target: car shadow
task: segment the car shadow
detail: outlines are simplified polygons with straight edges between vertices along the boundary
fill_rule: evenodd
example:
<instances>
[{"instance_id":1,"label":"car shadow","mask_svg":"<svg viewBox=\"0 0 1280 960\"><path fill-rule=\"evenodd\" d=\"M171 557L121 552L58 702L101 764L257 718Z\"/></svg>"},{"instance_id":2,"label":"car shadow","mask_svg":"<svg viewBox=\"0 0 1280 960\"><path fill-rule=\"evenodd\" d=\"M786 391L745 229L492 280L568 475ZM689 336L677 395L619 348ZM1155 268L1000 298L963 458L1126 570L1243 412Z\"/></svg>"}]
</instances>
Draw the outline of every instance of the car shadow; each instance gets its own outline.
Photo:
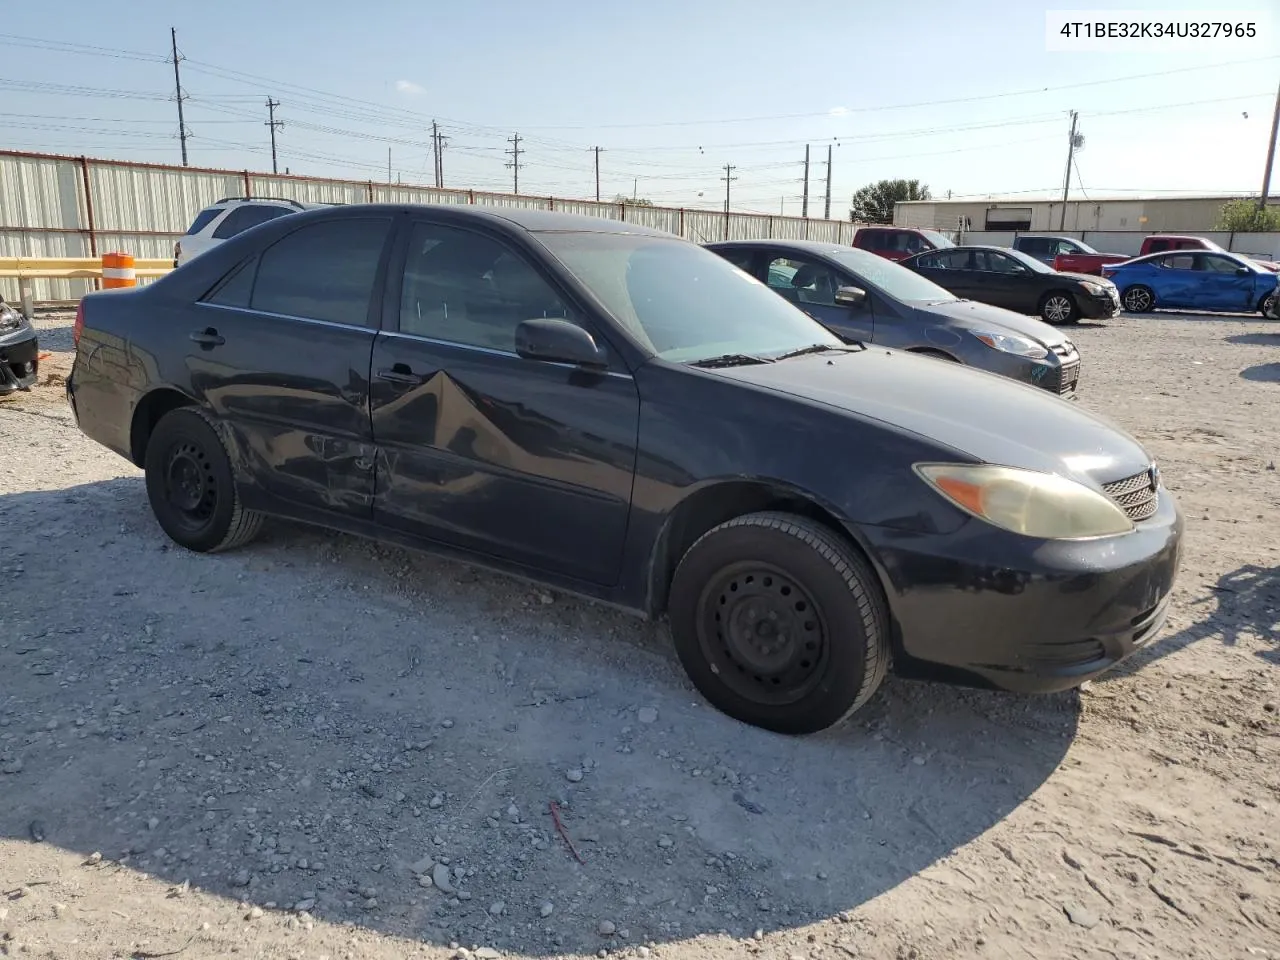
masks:
<instances>
[{"instance_id":1,"label":"car shadow","mask_svg":"<svg viewBox=\"0 0 1280 960\"><path fill-rule=\"evenodd\" d=\"M0 762L17 771L1 777L0 843L27 843L35 820L48 843L159 879L286 910L303 901L314 917L431 943L473 942L530 955L587 954L626 943L598 935L602 918L629 932L629 943L684 941L703 933L790 929L856 907L902 883L994 826L1044 784L1072 744L1079 711L1075 694L1032 698L893 680L848 723L818 736L790 739L736 723L707 706L685 680L662 627L459 564L294 525L269 524L260 542L232 554L196 555L170 545L151 518L140 478L0 496L11 587L24 601L9 611L0 656L7 700L0 708ZM420 885L425 858L448 859L461 894ZM556 802L573 854L549 815ZM539 917L542 902L554 900L555 922Z\"/></svg>"},{"instance_id":2,"label":"car shadow","mask_svg":"<svg viewBox=\"0 0 1280 960\"><path fill-rule=\"evenodd\" d=\"M1103 322L1083 321L1068 325L1071 329L1106 329L1109 325Z\"/></svg>"},{"instance_id":3,"label":"car shadow","mask_svg":"<svg viewBox=\"0 0 1280 960\"><path fill-rule=\"evenodd\" d=\"M1225 342L1238 345L1280 346L1280 333L1254 333L1229 336L1225 338Z\"/></svg>"},{"instance_id":4,"label":"car shadow","mask_svg":"<svg viewBox=\"0 0 1280 960\"><path fill-rule=\"evenodd\" d=\"M1099 678L1100 682L1136 673L1150 664L1203 640L1213 639L1228 647L1237 647L1244 638L1254 636L1268 638L1272 646L1255 652L1257 657L1280 666L1280 568L1247 564L1225 574L1202 595L1188 602L1189 609L1194 612L1194 622L1189 626L1158 641Z\"/></svg>"},{"instance_id":5,"label":"car shadow","mask_svg":"<svg viewBox=\"0 0 1280 960\"><path fill-rule=\"evenodd\" d=\"M1240 375L1243 379L1255 382L1272 383L1280 383L1280 362L1255 365L1241 370Z\"/></svg>"}]
</instances>

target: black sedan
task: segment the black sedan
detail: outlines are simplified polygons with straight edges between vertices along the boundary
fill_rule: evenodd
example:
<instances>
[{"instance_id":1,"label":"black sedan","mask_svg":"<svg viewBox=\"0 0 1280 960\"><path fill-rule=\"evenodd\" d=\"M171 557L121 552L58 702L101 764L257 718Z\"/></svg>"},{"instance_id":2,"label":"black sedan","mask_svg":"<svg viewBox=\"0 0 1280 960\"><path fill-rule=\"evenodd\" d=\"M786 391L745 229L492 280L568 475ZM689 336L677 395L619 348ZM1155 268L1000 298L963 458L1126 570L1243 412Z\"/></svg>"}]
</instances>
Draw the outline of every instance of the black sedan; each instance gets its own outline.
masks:
<instances>
[{"instance_id":1,"label":"black sedan","mask_svg":"<svg viewBox=\"0 0 1280 960\"><path fill-rule=\"evenodd\" d=\"M23 315L0 298L0 397L17 391L29 389L37 380L39 351L37 334Z\"/></svg>"},{"instance_id":2,"label":"black sedan","mask_svg":"<svg viewBox=\"0 0 1280 960\"><path fill-rule=\"evenodd\" d=\"M706 245L814 318L843 339L903 349L944 360L966 364L1074 399L1080 372L1080 357L1075 347L1061 332L1037 320L997 307L962 299L899 264L863 250L810 241L756 240L711 243Z\"/></svg>"},{"instance_id":3,"label":"black sedan","mask_svg":"<svg viewBox=\"0 0 1280 960\"><path fill-rule=\"evenodd\" d=\"M961 246L942 251L927 252L902 261L903 266L924 276L960 297L987 303L1020 313L1038 315L1047 323L1056 325L1076 323L1083 319L1103 319L1115 317L1120 311L1119 295L1115 285L1100 277L1083 274L1057 272L1032 256L1019 251L995 246Z\"/></svg>"},{"instance_id":4,"label":"black sedan","mask_svg":"<svg viewBox=\"0 0 1280 960\"><path fill-rule=\"evenodd\" d=\"M247 544L270 514L449 554L670 621L678 655L699 690L728 715L774 730L798 734L826 728L869 700L889 667L1023 691L1060 691L1103 671L1151 640L1163 622L1177 568L1183 523L1146 450L1118 428L1043 391L906 352L848 344L712 252L659 231L593 218L519 210L371 205L304 212L256 226L145 288L87 295L80 305L68 399L82 432L144 468L151 509L168 537L192 551L215 551Z\"/></svg>"}]
</instances>

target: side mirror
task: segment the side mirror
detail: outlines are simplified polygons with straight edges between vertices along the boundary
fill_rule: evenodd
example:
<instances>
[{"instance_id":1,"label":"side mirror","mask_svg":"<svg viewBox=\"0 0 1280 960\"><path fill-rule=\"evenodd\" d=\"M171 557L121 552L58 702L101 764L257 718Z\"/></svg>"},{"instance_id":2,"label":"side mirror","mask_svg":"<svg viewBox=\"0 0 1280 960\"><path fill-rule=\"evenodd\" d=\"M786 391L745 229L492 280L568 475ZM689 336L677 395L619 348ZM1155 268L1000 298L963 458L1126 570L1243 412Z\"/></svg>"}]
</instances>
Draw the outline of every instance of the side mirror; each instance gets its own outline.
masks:
<instances>
[{"instance_id":1,"label":"side mirror","mask_svg":"<svg viewBox=\"0 0 1280 960\"><path fill-rule=\"evenodd\" d=\"M1241 266L1236 269L1236 275L1241 276L1248 276L1251 272L1248 267Z\"/></svg>"},{"instance_id":2,"label":"side mirror","mask_svg":"<svg viewBox=\"0 0 1280 960\"><path fill-rule=\"evenodd\" d=\"M852 286L841 286L834 292L834 300L835 304L852 308L861 306L866 302L867 292L861 288Z\"/></svg>"},{"instance_id":3,"label":"side mirror","mask_svg":"<svg viewBox=\"0 0 1280 960\"><path fill-rule=\"evenodd\" d=\"M605 352L599 347L590 333L575 324L563 319L537 318L521 322L515 330L515 346L517 355L525 359L571 364L594 369L603 369L608 366Z\"/></svg>"}]
</instances>

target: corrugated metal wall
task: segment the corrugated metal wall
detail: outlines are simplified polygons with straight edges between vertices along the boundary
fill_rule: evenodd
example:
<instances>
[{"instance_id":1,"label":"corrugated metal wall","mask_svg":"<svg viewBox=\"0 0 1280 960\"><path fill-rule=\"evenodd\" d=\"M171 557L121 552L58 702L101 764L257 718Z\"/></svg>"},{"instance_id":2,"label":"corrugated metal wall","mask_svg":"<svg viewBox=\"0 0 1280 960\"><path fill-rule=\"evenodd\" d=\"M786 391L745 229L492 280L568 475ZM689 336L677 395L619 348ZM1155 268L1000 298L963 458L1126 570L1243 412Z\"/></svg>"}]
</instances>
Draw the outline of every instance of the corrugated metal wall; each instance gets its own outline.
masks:
<instances>
[{"instance_id":1,"label":"corrugated metal wall","mask_svg":"<svg viewBox=\"0 0 1280 960\"><path fill-rule=\"evenodd\" d=\"M0 256L86 257L117 249L141 257L170 257L175 240L185 231L199 210L223 197L250 195L287 198L310 203L448 203L543 209L622 220L665 230L695 242L764 238L810 239L851 244L855 224L839 221L655 207L421 187L140 164L0 151ZM36 300L75 300L92 286L86 281L41 281L33 285ZM0 293L12 301L18 298L17 281L0 279Z\"/></svg>"}]
</instances>

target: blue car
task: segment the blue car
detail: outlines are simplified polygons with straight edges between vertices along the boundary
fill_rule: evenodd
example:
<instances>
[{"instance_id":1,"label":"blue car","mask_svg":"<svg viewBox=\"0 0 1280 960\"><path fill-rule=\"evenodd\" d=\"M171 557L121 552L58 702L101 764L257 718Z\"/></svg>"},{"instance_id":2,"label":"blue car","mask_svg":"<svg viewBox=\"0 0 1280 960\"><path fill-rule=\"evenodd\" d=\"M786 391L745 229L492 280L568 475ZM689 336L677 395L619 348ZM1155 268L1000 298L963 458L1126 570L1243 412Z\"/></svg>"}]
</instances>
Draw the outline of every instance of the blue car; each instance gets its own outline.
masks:
<instances>
[{"instance_id":1,"label":"blue car","mask_svg":"<svg viewBox=\"0 0 1280 960\"><path fill-rule=\"evenodd\" d=\"M1182 250L1152 254L1116 264L1102 266L1102 275L1117 285L1124 310L1135 314L1161 308L1213 312L1259 312L1270 318L1277 318L1277 287L1280 275L1269 271L1245 257L1227 252Z\"/></svg>"}]
</instances>

